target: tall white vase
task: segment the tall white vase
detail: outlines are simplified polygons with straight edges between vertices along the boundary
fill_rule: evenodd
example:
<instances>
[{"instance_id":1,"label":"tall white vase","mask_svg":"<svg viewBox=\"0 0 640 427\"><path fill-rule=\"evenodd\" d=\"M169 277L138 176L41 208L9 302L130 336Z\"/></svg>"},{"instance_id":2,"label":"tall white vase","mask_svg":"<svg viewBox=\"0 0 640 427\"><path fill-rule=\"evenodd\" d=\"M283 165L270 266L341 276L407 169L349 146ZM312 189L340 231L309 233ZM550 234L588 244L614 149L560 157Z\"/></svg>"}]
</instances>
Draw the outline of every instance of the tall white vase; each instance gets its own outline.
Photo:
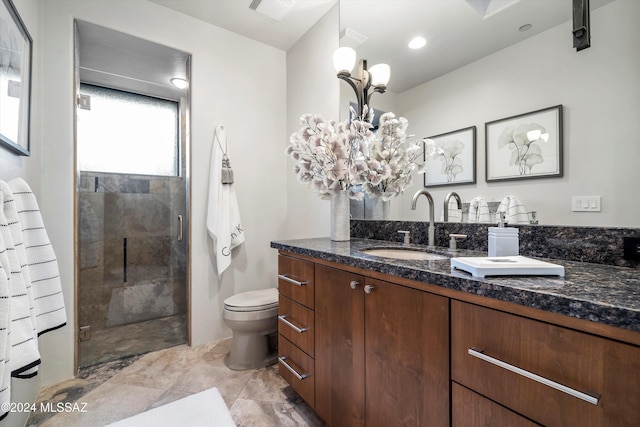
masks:
<instances>
[{"instance_id":1,"label":"tall white vase","mask_svg":"<svg viewBox=\"0 0 640 427\"><path fill-rule=\"evenodd\" d=\"M367 200L365 195L365 219L382 220L389 220L390 216L390 201L384 201L380 198L370 198Z\"/></svg>"},{"instance_id":2,"label":"tall white vase","mask_svg":"<svg viewBox=\"0 0 640 427\"><path fill-rule=\"evenodd\" d=\"M348 191L338 191L331 198L331 240L336 241L350 241L350 208L349 195Z\"/></svg>"}]
</instances>

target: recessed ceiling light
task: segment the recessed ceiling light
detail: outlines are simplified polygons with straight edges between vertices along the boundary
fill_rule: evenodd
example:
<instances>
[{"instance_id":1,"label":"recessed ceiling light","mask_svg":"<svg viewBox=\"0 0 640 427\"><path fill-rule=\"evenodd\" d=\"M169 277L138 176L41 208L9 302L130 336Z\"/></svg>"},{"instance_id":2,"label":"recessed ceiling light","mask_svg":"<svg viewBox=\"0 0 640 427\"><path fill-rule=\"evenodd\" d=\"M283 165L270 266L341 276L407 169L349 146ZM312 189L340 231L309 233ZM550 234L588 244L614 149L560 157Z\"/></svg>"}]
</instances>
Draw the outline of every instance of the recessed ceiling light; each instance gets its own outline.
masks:
<instances>
[{"instance_id":1,"label":"recessed ceiling light","mask_svg":"<svg viewBox=\"0 0 640 427\"><path fill-rule=\"evenodd\" d=\"M421 48L425 46L427 42L425 41L427 40L422 37L419 36L415 37L409 42L408 47L412 49L417 49Z\"/></svg>"},{"instance_id":2,"label":"recessed ceiling light","mask_svg":"<svg viewBox=\"0 0 640 427\"><path fill-rule=\"evenodd\" d=\"M525 24L518 28L520 32L524 32L532 28L532 25L530 24Z\"/></svg>"},{"instance_id":3,"label":"recessed ceiling light","mask_svg":"<svg viewBox=\"0 0 640 427\"><path fill-rule=\"evenodd\" d=\"M171 78L170 81L173 85L179 89L185 89L188 85L187 81L185 79L179 78Z\"/></svg>"}]
</instances>

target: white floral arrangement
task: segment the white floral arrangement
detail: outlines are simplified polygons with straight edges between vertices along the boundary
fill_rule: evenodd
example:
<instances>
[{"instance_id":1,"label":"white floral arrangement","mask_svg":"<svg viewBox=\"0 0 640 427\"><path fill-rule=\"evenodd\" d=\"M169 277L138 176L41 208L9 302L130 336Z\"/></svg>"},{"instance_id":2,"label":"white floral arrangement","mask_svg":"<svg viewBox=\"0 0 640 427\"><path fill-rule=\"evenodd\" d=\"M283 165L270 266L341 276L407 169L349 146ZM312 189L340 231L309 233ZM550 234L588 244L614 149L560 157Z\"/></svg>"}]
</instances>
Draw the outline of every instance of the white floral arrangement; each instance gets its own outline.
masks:
<instances>
[{"instance_id":1,"label":"white floral arrangement","mask_svg":"<svg viewBox=\"0 0 640 427\"><path fill-rule=\"evenodd\" d=\"M411 184L413 177L412 172L426 173L426 165L419 163L423 156L423 146L419 141L409 141L406 132L409 122L403 117L397 118L394 113L390 112L382 115L379 120L379 128L361 152L356 165L365 192L373 198L379 198L386 201L401 194ZM430 155L434 145L426 142L427 155Z\"/></svg>"},{"instance_id":2,"label":"white floral arrangement","mask_svg":"<svg viewBox=\"0 0 640 427\"><path fill-rule=\"evenodd\" d=\"M412 172L422 173L426 172L426 164L420 164L423 154L422 144L417 141L410 141L406 132L409 122L403 117L398 118L392 113L385 113L380 117L378 130L374 133L371 124L374 112L365 106L365 120L357 120L340 122L328 121L318 114L305 114L300 119L302 126L299 131L291 135L287 152L296 162L294 169L299 181L306 184L319 193L321 198L328 198L337 191L349 190L349 198L363 200L365 191L369 196L387 201L403 192L412 183ZM426 155L433 156L436 152L435 144L430 140L425 140ZM353 110L352 117L357 117Z\"/></svg>"},{"instance_id":3,"label":"white floral arrangement","mask_svg":"<svg viewBox=\"0 0 640 427\"><path fill-rule=\"evenodd\" d=\"M361 198L361 191L357 191L355 185L360 179L354 167L355 163L353 157L360 150L359 145L372 137L371 124L364 121L341 122L329 121L319 114L304 114L300 119L301 127L299 131L291 135L287 153L296 163L294 169L299 181L306 184L312 189L318 192L321 198L326 199L336 192L349 190L351 198Z\"/></svg>"}]
</instances>

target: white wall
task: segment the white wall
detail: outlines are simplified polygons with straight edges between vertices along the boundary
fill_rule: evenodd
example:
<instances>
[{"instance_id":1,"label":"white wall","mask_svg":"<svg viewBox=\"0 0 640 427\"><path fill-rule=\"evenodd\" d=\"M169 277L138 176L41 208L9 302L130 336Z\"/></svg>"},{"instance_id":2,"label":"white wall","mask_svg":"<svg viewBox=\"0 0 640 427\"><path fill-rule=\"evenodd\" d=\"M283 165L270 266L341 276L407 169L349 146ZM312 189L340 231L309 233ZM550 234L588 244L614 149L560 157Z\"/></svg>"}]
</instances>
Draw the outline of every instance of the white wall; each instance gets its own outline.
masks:
<instances>
[{"instance_id":1,"label":"white wall","mask_svg":"<svg viewBox=\"0 0 640 427\"><path fill-rule=\"evenodd\" d=\"M39 177L41 208L59 259L69 322L67 327L43 337L44 380L47 385L72 377L73 358L74 262L73 253L74 169L73 108L73 19L77 18L192 53L192 92L191 115L192 161L191 262L192 304L191 309L192 343L196 345L231 335L221 318L223 300L234 293L275 286L276 268L275 253L268 245L283 227L286 217L284 206L273 201L286 199L286 158L283 154L285 140L286 64L284 52L143 0L116 1L104 0L44 0L40 2L40 51L39 90L33 94L41 115L39 139L34 151L41 160L42 171ZM226 270L221 282L217 278L211 254L211 244L206 232L205 210L207 199L209 162L213 128L220 123L224 123L229 140L229 153L235 176L235 185L246 234L246 242L235 251L232 266Z\"/></svg>"},{"instance_id":2,"label":"white wall","mask_svg":"<svg viewBox=\"0 0 640 427\"><path fill-rule=\"evenodd\" d=\"M299 119L304 113L319 113L329 120L339 120L339 82L332 64L332 53L338 46L338 32L339 11L337 4L287 52L287 122L287 138L279 145L278 152L284 154L289 136L300 128ZM298 182L293 171L294 161L289 159L285 165L286 175L286 211L287 217L286 228L274 231L275 240L310 237L326 236L330 235L330 202L319 198L317 194Z\"/></svg>"},{"instance_id":3,"label":"white wall","mask_svg":"<svg viewBox=\"0 0 640 427\"><path fill-rule=\"evenodd\" d=\"M507 194L518 196L529 210L537 210L542 224L589 225L639 227L640 198L634 197L639 179L640 144L637 137L640 133L640 29L637 23L640 18L640 2L635 0L618 0L591 12L591 47L577 53L572 46L570 21L398 96L398 111L409 119L409 131L423 138L470 126L477 125L477 184L430 189L437 203L436 218L440 217L442 201L448 191L456 190L466 202L477 196L499 201ZM485 122L557 105L564 104L564 177L489 184L485 183ZM426 220L426 209L409 210L411 197L423 184L420 176L401 198L392 203L392 218ZM571 195L602 195L602 213L573 213L570 209Z\"/></svg>"}]
</instances>

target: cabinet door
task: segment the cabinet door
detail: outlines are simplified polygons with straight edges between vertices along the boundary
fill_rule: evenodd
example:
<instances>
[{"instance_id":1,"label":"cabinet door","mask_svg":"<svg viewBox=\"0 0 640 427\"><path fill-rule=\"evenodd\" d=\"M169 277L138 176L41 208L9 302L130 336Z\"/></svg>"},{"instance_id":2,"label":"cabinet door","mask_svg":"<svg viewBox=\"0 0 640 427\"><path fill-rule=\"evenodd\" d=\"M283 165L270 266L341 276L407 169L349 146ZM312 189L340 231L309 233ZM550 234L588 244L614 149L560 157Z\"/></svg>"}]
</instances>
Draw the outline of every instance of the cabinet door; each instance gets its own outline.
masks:
<instances>
[{"instance_id":1,"label":"cabinet door","mask_svg":"<svg viewBox=\"0 0 640 427\"><path fill-rule=\"evenodd\" d=\"M367 278L365 302L366 384L366 423L367 427L409 426L420 427L449 426L449 302L446 298L402 286Z\"/></svg>"},{"instance_id":2,"label":"cabinet door","mask_svg":"<svg viewBox=\"0 0 640 427\"><path fill-rule=\"evenodd\" d=\"M451 316L452 379L457 382L543 425L592 427L607 426L640 426L640 347L625 344L569 329L466 303L452 301Z\"/></svg>"},{"instance_id":3,"label":"cabinet door","mask_svg":"<svg viewBox=\"0 0 640 427\"><path fill-rule=\"evenodd\" d=\"M353 426L364 426L364 308L363 277L337 269L316 265L315 306L316 338L315 336L316 411L330 427Z\"/></svg>"},{"instance_id":4,"label":"cabinet door","mask_svg":"<svg viewBox=\"0 0 640 427\"><path fill-rule=\"evenodd\" d=\"M498 426L521 427L538 427L539 425L476 393L454 382L452 384L452 427L489 427Z\"/></svg>"}]
</instances>

